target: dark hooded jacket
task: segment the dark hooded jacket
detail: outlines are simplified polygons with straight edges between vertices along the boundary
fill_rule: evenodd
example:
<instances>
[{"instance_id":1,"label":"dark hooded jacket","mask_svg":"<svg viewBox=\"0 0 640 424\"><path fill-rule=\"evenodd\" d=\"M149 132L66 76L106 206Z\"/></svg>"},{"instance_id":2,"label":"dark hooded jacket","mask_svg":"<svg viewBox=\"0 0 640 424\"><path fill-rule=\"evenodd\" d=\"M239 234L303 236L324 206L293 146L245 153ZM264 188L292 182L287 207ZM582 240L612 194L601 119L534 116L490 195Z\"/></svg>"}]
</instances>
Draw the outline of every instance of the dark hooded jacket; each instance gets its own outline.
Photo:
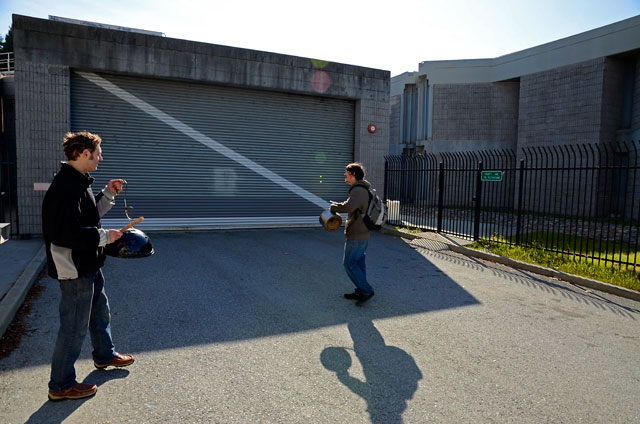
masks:
<instances>
[{"instance_id":1,"label":"dark hooded jacket","mask_svg":"<svg viewBox=\"0 0 640 424\"><path fill-rule=\"evenodd\" d=\"M100 218L114 204L102 190L95 198L90 186L95 179L88 174L84 175L67 163L63 163L60 170L54 178L44 198L42 206L42 226L43 236L46 248L48 271L51 277L59 280L74 279L84 275L98 271L104 264L105 258L104 247L100 247Z\"/></svg>"}]
</instances>

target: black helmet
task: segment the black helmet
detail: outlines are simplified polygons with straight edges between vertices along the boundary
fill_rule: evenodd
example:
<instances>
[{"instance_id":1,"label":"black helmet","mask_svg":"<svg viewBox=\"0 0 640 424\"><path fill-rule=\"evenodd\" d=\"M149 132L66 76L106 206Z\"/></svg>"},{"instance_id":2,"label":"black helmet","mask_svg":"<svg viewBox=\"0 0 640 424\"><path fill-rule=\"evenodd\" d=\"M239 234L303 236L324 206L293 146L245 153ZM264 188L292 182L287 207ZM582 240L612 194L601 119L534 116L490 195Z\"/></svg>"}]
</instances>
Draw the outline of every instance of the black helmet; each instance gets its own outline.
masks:
<instances>
[{"instance_id":1,"label":"black helmet","mask_svg":"<svg viewBox=\"0 0 640 424\"><path fill-rule=\"evenodd\" d=\"M144 232L134 228L127 229L129 230L124 231L122 237L114 242L106 245L106 254L113 257L129 259L141 258L153 255L155 252L149 239Z\"/></svg>"}]
</instances>

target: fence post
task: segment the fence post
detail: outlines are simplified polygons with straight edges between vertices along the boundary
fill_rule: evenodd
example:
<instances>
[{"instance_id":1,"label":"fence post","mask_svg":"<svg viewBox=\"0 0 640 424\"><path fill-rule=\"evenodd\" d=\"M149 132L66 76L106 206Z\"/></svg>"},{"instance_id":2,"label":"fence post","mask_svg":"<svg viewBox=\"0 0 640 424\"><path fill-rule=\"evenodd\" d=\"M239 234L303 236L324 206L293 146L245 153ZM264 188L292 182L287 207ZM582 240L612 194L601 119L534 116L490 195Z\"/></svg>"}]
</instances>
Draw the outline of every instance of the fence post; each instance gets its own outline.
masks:
<instances>
[{"instance_id":1,"label":"fence post","mask_svg":"<svg viewBox=\"0 0 640 424\"><path fill-rule=\"evenodd\" d=\"M444 194L444 175L445 177L444 168L444 163L441 161L439 164L439 175L438 198L438 202L437 209L438 207L437 216L437 231L438 233L442 231L443 212Z\"/></svg>"},{"instance_id":2,"label":"fence post","mask_svg":"<svg viewBox=\"0 0 640 424\"><path fill-rule=\"evenodd\" d=\"M479 239L480 228L481 208L482 184L482 178L483 162L479 160L478 164L478 168L476 176L476 190L474 199L475 203L474 231L474 241Z\"/></svg>"},{"instance_id":3,"label":"fence post","mask_svg":"<svg viewBox=\"0 0 640 424\"><path fill-rule=\"evenodd\" d=\"M522 201L524 182L524 178L525 162L522 158L520 162L519 179L518 199L517 214L516 233L516 237L515 244L520 245L521 222L522 214L522 205L523 199Z\"/></svg>"},{"instance_id":4,"label":"fence post","mask_svg":"<svg viewBox=\"0 0 640 424\"><path fill-rule=\"evenodd\" d=\"M385 202L385 208L386 206L386 202L388 199L387 194L388 194L387 190L388 174L388 159L389 158L385 157L384 176L384 195L383 199Z\"/></svg>"}]
</instances>

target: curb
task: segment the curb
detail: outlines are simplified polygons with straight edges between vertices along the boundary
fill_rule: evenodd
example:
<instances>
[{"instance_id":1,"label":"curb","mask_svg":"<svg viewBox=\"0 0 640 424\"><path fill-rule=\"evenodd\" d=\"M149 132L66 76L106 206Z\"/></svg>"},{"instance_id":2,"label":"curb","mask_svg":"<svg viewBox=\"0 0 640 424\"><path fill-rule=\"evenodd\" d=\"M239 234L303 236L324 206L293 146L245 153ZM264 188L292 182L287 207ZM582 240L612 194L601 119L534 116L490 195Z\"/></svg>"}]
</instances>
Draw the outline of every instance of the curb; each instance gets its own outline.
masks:
<instances>
[{"instance_id":1,"label":"curb","mask_svg":"<svg viewBox=\"0 0 640 424\"><path fill-rule=\"evenodd\" d=\"M418 238L422 238L421 237L414 234L408 233L403 232L395 229L386 225L382 227L380 231L381 233L390 235L397 236L411 240Z\"/></svg>"},{"instance_id":2,"label":"curb","mask_svg":"<svg viewBox=\"0 0 640 424\"><path fill-rule=\"evenodd\" d=\"M42 246L27 265L12 287L9 290L6 295L0 303L0 337L2 337L10 324L13 320L17 311L22 304L28 292L45 264L46 258L44 245Z\"/></svg>"},{"instance_id":3,"label":"curb","mask_svg":"<svg viewBox=\"0 0 640 424\"><path fill-rule=\"evenodd\" d=\"M559 279L573 284L608 293L640 302L640 292L611 284L579 276L528 263L473 249L467 248L449 241L442 237L440 242L447 245L452 251L466 255L492 261L498 263L515 268L521 269L538 274ZM383 227L381 231L386 234L398 236L412 240L418 238L425 238L417 235L404 233L395 229Z\"/></svg>"}]
</instances>

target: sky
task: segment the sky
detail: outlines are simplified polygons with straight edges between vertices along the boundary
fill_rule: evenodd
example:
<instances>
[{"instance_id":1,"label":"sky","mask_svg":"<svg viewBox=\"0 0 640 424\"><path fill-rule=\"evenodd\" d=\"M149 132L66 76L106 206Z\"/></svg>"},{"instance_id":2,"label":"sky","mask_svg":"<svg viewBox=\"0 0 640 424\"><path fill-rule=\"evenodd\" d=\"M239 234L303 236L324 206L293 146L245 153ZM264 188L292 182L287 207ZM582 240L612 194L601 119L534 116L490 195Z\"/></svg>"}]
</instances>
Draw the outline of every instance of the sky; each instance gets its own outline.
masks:
<instances>
[{"instance_id":1,"label":"sky","mask_svg":"<svg viewBox=\"0 0 640 424\"><path fill-rule=\"evenodd\" d=\"M386 70L393 76L409 71L417 71L421 61L492 58L522 50L640 15L640 0L375 0L210 0L206 1L184 0L0 0L0 34L4 36L11 24L12 13L46 19L50 15L161 32L168 37L285 54Z\"/></svg>"}]
</instances>

